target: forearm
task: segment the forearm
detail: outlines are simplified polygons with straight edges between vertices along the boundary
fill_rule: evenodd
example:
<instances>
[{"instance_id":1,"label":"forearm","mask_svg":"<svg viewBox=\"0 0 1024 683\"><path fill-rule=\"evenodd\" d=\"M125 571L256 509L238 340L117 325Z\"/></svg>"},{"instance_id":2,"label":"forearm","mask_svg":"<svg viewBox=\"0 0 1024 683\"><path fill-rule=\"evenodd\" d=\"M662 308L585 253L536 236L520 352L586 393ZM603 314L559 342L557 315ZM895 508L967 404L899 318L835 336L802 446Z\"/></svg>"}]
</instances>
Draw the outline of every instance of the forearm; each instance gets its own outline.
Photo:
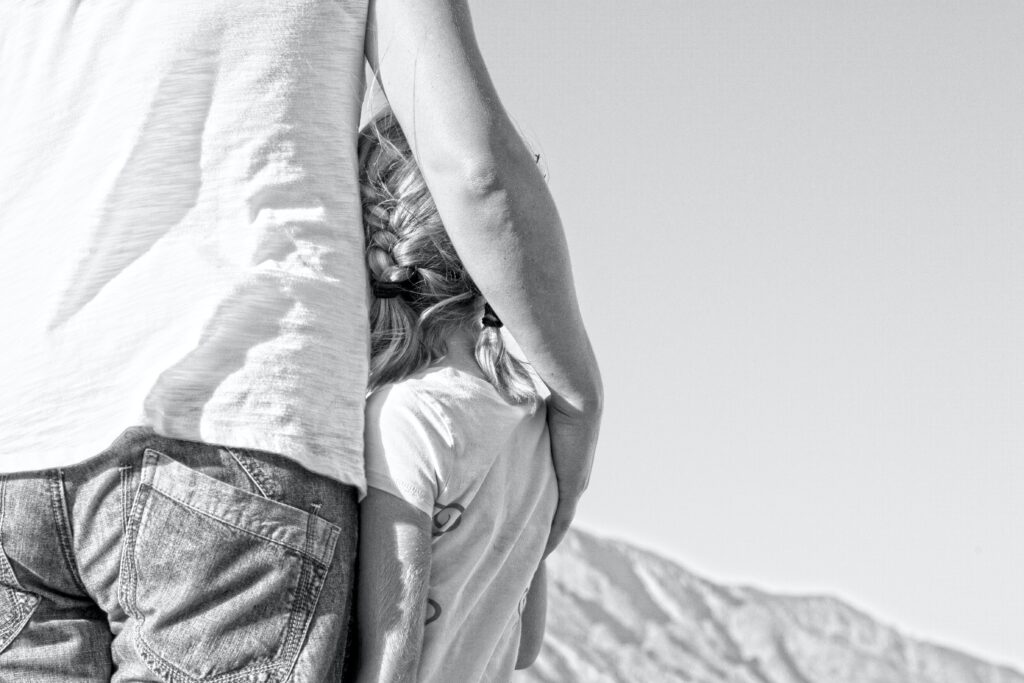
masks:
<instances>
[{"instance_id":1,"label":"forearm","mask_svg":"<svg viewBox=\"0 0 1024 683\"><path fill-rule=\"evenodd\" d=\"M529 667L536 659L542 647L546 623L547 601L547 581L545 564L542 562L531 583L526 600L526 604L521 619L521 636L516 668L521 669Z\"/></svg>"},{"instance_id":2,"label":"forearm","mask_svg":"<svg viewBox=\"0 0 1024 683\"><path fill-rule=\"evenodd\" d=\"M422 646L424 613L422 607L426 601L425 591L407 590L383 599L372 599L373 605L363 598L365 586L361 586L359 611L360 665L358 683L375 683L412 682L416 680ZM407 585L417 585L406 578L397 578L396 583Z\"/></svg>"},{"instance_id":3,"label":"forearm","mask_svg":"<svg viewBox=\"0 0 1024 683\"><path fill-rule=\"evenodd\" d=\"M548 405L553 457L561 496L565 499L577 498L588 484L603 404L603 391L599 369L579 311L564 233L550 193L531 156L518 140L503 146L503 157L494 159L474 172L480 175L470 182L455 183L436 199L449 234L465 265L488 301L509 328L523 352L551 392Z\"/></svg>"},{"instance_id":4,"label":"forearm","mask_svg":"<svg viewBox=\"0 0 1024 683\"><path fill-rule=\"evenodd\" d=\"M415 682L421 653L429 573L429 517L389 494L371 488L361 507L357 617L359 625L360 655L359 683Z\"/></svg>"},{"instance_id":5,"label":"forearm","mask_svg":"<svg viewBox=\"0 0 1024 683\"><path fill-rule=\"evenodd\" d=\"M494 157L480 163L469 180L443 185L436 199L452 241L481 291L515 337L517 343L550 390L552 404L557 410L599 417L603 396L597 363L580 314L564 232L548 188L526 148L517 138L493 150Z\"/></svg>"}]
</instances>

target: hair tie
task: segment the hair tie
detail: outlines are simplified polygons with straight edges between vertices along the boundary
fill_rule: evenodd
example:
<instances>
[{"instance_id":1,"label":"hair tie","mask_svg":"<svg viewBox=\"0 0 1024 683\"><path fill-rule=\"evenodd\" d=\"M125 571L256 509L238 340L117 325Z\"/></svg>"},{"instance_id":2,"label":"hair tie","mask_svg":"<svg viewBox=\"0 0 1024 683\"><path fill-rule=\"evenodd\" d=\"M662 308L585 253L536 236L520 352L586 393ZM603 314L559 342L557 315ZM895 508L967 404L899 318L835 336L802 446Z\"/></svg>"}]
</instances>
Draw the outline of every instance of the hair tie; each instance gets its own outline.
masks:
<instances>
[{"instance_id":1,"label":"hair tie","mask_svg":"<svg viewBox=\"0 0 1024 683\"><path fill-rule=\"evenodd\" d=\"M422 279L417 266L402 266L407 269L408 274L405 280L397 281L383 281L371 280L371 290L374 296L379 299L395 298L405 295L416 295L418 286Z\"/></svg>"},{"instance_id":2,"label":"hair tie","mask_svg":"<svg viewBox=\"0 0 1024 683\"><path fill-rule=\"evenodd\" d=\"M482 324L484 327L501 328L503 324L499 317L498 317L489 303L485 303Z\"/></svg>"},{"instance_id":3,"label":"hair tie","mask_svg":"<svg viewBox=\"0 0 1024 683\"><path fill-rule=\"evenodd\" d=\"M399 282L387 282L371 281L371 290L375 298L380 299L388 299L400 296L406 289L405 283Z\"/></svg>"}]
</instances>

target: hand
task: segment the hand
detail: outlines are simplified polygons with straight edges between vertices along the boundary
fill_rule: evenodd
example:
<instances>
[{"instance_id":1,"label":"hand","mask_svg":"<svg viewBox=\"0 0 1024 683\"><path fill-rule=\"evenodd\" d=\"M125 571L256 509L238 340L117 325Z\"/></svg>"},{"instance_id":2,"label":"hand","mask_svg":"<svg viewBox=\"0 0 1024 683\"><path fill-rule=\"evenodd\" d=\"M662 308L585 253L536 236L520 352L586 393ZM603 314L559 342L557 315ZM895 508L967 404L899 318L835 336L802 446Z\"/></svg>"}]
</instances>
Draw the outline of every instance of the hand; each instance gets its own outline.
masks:
<instances>
[{"instance_id":1,"label":"hand","mask_svg":"<svg viewBox=\"0 0 1024 683\"><path fill-rule=\"evenodd\" d=\"M545 554L546 558L561 542L567 533L575 515L579 500L588 485L598 436L601 414L600 399L588 407L572 407L551 398L548 402L547 415L553 460L558 484L558 501Z\"/></svg>"}]
</instances>

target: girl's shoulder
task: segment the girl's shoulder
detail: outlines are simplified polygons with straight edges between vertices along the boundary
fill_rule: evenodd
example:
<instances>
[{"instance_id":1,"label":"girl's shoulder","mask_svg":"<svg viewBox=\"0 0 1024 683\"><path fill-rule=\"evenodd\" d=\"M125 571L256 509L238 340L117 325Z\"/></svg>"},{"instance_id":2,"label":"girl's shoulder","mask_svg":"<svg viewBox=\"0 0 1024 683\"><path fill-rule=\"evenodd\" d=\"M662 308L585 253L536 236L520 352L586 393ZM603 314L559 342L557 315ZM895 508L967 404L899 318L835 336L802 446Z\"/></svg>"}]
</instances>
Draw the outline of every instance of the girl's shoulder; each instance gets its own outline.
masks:
<instances>
[{"instance_id":1,"label":"girl's shoulder","mask_svg":"<svg viewBox=\"0 0 1024 683\"><path fill-rule=\"evenodd\" d=\"M381 387L371 394L367 401L385 404L406 405L414 405L423 402L437 406L451 406L471 401L489 401L501 397L487 380L464 370L458 366L442 363L420 370L401 380Z\"/></svg>"},{"instance_id":2,"label":"girl's shoulder","mask_svg":"<svg viewBox=\"0 0 1024 683\"><path fill-rule=\"evenodd\" d=\"M398 421L409 421L433 423L444 425L449 422L444 408L443 393L438 391L439 385L434 379L420 372L401 380L378 388L367 397L366 410L367 422L394 423Z\"/></svg>"},{"instance_id":3,"label":"girl's shoulder","mask_svg":"<svg viewBox=\"0 0 1024 683\"><path fill-rule=\"evenodd\" d=\"M453 439L460 425L473 424L482 420L498 423L521 420L534 414L538 407L533 405L510 405L486 379L454 365L442 363L419 371L402 380L377 389L368 398L367 419L377 421L391 421L396 418L411 419L443 426L443 430Z\"/></svg>"}]
</instances>

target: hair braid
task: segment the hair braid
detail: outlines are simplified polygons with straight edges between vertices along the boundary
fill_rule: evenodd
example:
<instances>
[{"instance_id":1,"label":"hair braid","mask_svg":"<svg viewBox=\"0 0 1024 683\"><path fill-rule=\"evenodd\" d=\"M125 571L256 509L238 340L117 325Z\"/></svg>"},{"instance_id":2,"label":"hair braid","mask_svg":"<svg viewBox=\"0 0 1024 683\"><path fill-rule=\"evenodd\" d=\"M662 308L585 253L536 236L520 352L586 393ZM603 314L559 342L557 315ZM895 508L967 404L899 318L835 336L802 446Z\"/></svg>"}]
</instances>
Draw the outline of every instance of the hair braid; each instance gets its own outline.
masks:
<instances>
[{"instance_id":1,"label":"hair braid","mask_svg":"<svg viewBox=\"0 0 1024 683\"><path fill-rule=\"evenodd\" d=\"M371 348L370 389L396 381L440 360L447 352L447 338L478 314L480 294L453 247L405 137L395 117L387 111L367 126L360 135L361 189L367 249L366 257L371 285L387 283L403 284L402 295L384 298L373 296L371 304ZM524 363L508 353L498 329L482 328L478 335L475 352L478 365L495 388L510 402L521 403L537 400L536 388Z\"/></svg>"}]
</instances>

